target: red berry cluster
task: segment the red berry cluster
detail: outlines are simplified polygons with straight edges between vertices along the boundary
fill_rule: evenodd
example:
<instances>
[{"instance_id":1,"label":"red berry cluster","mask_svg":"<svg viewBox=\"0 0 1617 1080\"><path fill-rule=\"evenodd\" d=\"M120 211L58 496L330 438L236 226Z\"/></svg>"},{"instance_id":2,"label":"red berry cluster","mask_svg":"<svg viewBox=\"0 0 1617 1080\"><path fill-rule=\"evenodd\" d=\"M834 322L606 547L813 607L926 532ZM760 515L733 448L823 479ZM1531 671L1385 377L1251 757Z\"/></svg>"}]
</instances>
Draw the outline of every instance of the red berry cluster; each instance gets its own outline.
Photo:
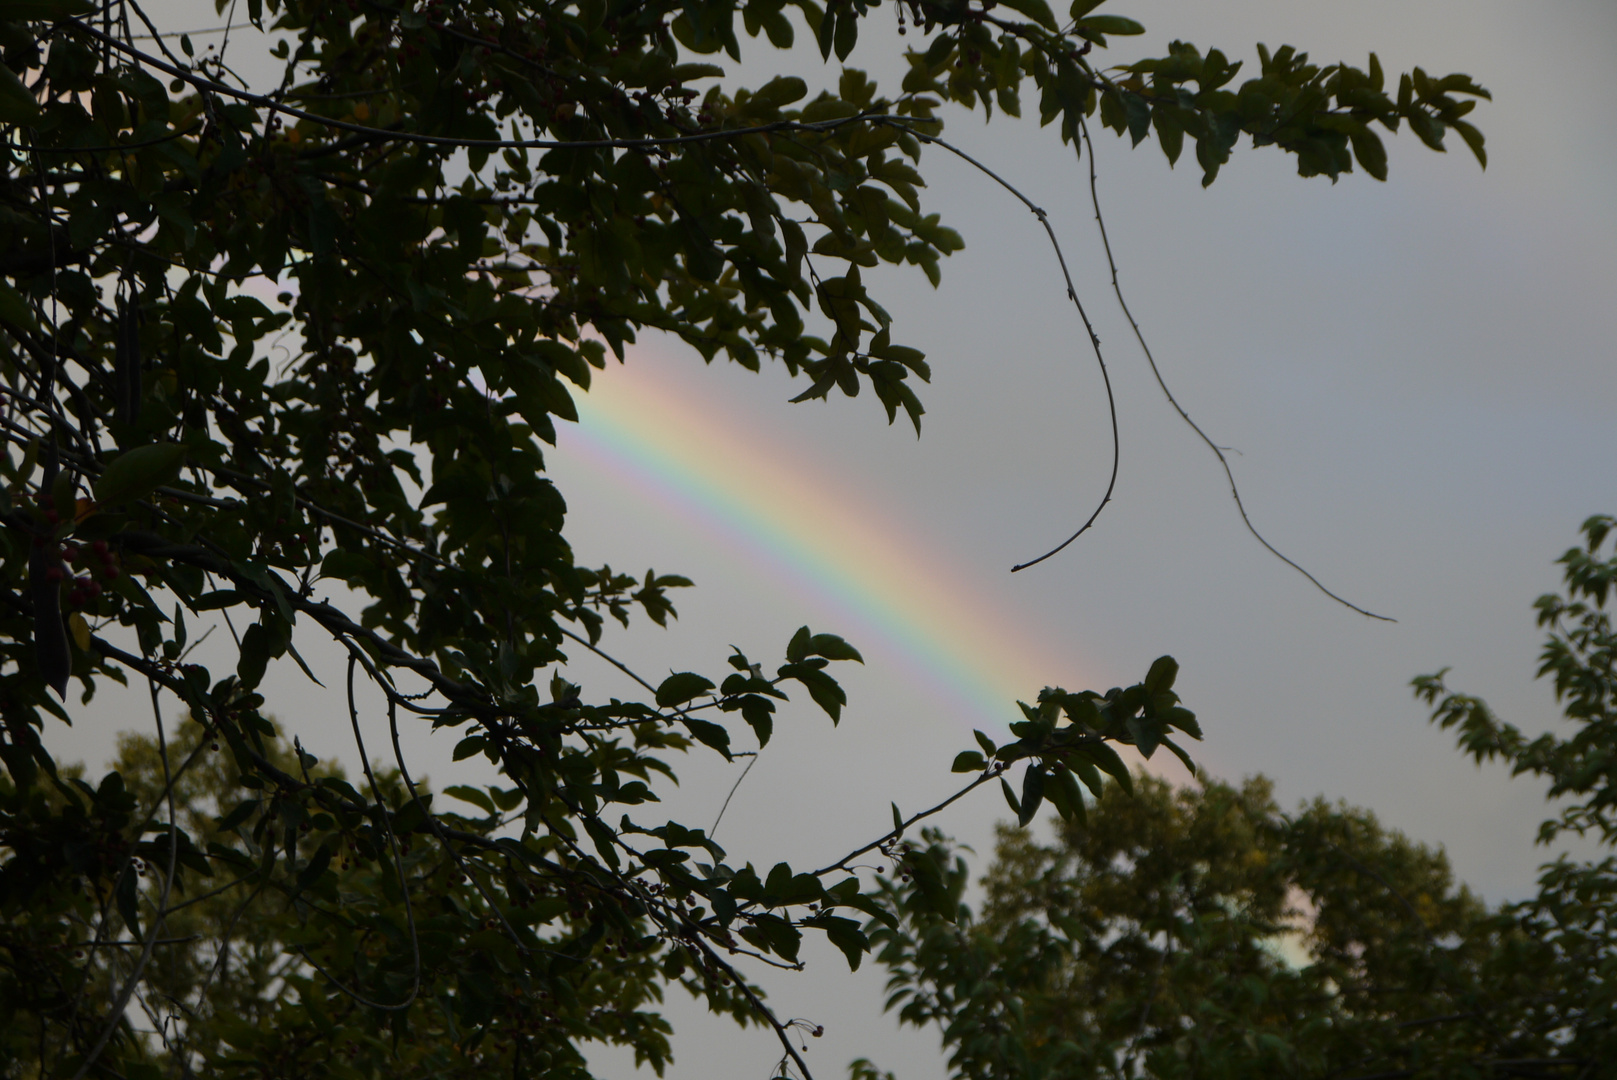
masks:
<instances>
[{"instance_id":1,"label":"red berry cluster","mask_svg":"<svg viewBox=\"0 0 1617 1080\"><path fill-rule=\"evenodd\" d=\"M87 548L72 544L65 545L61 553L68 563L76 566L82 563L89 573L75 577L67 598L71 606L80 607L100 596L104 587L96 577L109 581L119 578L121 571L117 557L104 540L95 540ZM47 579L54 581L62 580L66 575L60 567L52 567L47 572Z\"/></svg>"}]
</instances>

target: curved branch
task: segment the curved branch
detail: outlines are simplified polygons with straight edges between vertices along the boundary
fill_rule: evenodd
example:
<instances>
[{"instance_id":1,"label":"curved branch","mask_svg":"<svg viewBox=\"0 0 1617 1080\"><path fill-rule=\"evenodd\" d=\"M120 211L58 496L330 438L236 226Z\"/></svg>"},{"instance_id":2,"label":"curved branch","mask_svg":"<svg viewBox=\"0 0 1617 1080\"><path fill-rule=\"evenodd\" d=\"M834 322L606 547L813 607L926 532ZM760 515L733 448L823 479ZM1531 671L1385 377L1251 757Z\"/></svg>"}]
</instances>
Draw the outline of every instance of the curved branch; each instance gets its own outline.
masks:
<instances>
[{"instance_id":1,"label":"curved branch","mask_svg":"<svg viewBox=\"0 0 1617 1080\"><path fill-rule=\"evenodd\" d=\"M812 1074L804 1060L793 1046L787 1028L762 1001L732 964L718 954L706 940L695 938L690 941L690 947L700 951L710 964L719 969L730 979L757 1013L770 1025L789 1058L794 1061L802 1072L802 1080L812 1080Z\"/></svg>"},{"instance_id":2,"label":"curved branch","mask_svg":"<svg viewBox=\"0 0 1617 1080\"><path fill-rule=\"evenodd\" d=\"M1300 573L1328 597L1356 612L1376 620L1396 622L1393 618L1372 612L1352 603L1329 589L1304 568L1278 550L1256 529L1249 516L1237 487L1230 464L1224 452L1189 415L1168 388L1141 330L1127 304L1120 286L1118 269L1114 259L1099 203L1094 147L1084 121L1080 116L1078 129L1088 151L1090 195L1111 277L1114 293L1147 360L1154 377L1171 406L1213 453L1224 470L1234 502L1247 529L1265 549Z\"/></svg>"},{"instance_id":3,"label":"curved branch","mask_svg":"<svg viewBox=\"0 0 1617 1080\"><path fill-rule=\"evenodd\" d=\"M531 950L511 925L491 894L473 872L460 853L451 843L436 815L423 802L403 758L398 728L396 703L390 693L388 715L392 745L396 762L410 794L441 846L451 857L460 871L468 878L499 921L502 927L521 953L526 954ZM365 667L372 680L380 685L382 681L366 660ZM351 645L350 672L356 656L362 654L357 646Z\"/></svg>"},{"instance_id":4,"label":"curved branch","mask_svg":"<svg viewBox=\"0 0 1617 1080\"><path fill-rule=\"evenodd\" d=\"M1050 558L1064 549L1090 528L1112 498L1117 478L1120 458L1120 442L1115 397L1097 335L1077 294L1061 248L1045 211L993 170L969 154L939 137L917 130L905 123L882 120L902 128L920 140L937 145L963 160L997 183L1026 206L1044 228L1058 260L1068 296L1078 311L1089 339L1102 376L1107 398L1111 428L1113 457L1109 481L1103 497L1085 522L1069 537L1044 554L1013 566L1012 573L1034 566Z\"/></svg>"},{"instance_id":5,"label":"curved branch","mask_svg":"<svg viewBox=\"0 0 1617 1080\"><path fill-rule=\"evenodd\" d=\"M106 153L147 148L190 135L198 131L205 126L205 122L199 120L184 128L150 139L129 143L116 143L98 146L50 146L20 143L5 140L4 144L8 149L42 153Z\"/></svg>"},{"instance_id":6,"label":"curved branch","mask_svg":"<svg viewBox=\"0 0 1617 1080\"><path fill-rule=\"evenodd\" d=\"M344 994L364 1005L386 1011L401 1011L409 1008L419 994L421 983L421 957L408 882L390 813L382 797L364 746L358 720L353 678L356 661L351 653L347 671L347 698L351 725L371 792L378 805L397 869L411 943L413 963L413 984L403 1003L390 1004L371 1001L351 989L322 967L301 947L294 950L313 966Z\"/></svg>"}]
</instances>

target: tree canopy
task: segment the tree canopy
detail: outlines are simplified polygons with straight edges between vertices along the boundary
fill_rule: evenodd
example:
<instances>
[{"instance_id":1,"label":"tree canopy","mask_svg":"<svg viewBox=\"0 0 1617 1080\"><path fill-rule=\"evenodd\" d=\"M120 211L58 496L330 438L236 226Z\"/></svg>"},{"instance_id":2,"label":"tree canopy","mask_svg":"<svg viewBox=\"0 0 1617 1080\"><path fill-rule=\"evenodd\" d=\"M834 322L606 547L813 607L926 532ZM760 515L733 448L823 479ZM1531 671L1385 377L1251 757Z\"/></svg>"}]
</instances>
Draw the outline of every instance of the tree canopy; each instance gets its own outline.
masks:
<instances>
[{"instance_id":1,"label":"tree canopy","mask_svg":"<svg viewBox=\"0 0 1617 1080\"><path fill-rule=\"evenodd\" d=\"M1454 879L1444 854L1382 827L1369 811L1318 800L1282 813L1266 780L1181 788L1141 775L1132 797L1110 785L1081 819L1063 820L1054 843L1039 843L1024 829L1002 829L979 913L960 905L967 865L936 832L922 857L932 869L887 887L902 922L877 929L893 1007L908 1024L938 1023L958 1077L1296 1077L1300 1078L1589 1077L1609 1075L1617 1052L1617 999L1610 988L1617 963L1617 859L1559 857L1542 867L1536 896L1490 908ZM1608 600L1617 581L1616 520L1597 516L1583 526L1587 543L1564 554L1566 592L1538 600L1539 624L1549 629L1540 674L1551 678L1571 732L1529 738L1474 697L1449 692L1438 675L1415 680L1435 722L1458 731L1460 749L1480 760L1503 759L1515 773L1545 777L1560 812L1544 822L1540 839L1592 834L1606 853L1612 848L1613 744L1617 691ZM948 881L949 908L937 904L933 879Z\"/></svg>"},{"instance_id":2,"label":"tree canopy","mask_svg":"<svg viewBox=\"0 0 1617 1080\"><path fill-rule=\"evenodd\" d=\"M1243 137L1293 155L1302 176L1386 175L1382 132L1408 128L1436 150L1451 129L1482 159L1482 137L1465 118L1483 91L1467 77L1316 64L1296 48L1259 49L1256 65L1176 40L1165 54L1109 64L1109 48L1144 28L1082 0L1060 18L1041 0L904 2L897 15L919 35L896 90L845 67L825 92L788 76L743 88L706 59L801 46L847 61L876 3L522 1L247 0L245 18L284 39L277 85L247 89L223 57L154 24L135 1L16 0L0 10L0 359L1 363L0 710L7 777L0 792L0 977L7 1075L485 1073L584 1075L581 1040L617 1042L660 1069L669 1046L654 1004L672 983L779 1037L785 1067L807 1072L782 1025L731 957L796 967L804 932L824 933L856 966L870 946L862 923L886 910L852 860L873 850L908 866L902 838L925 813L873 827L874 841L821 868L731 866L710 836L647 810L676 753L770 739L778 700L804 693L835 722L848 704L832 669L861 657L842 637L802 627L769 666L737 650L710 670L637 681L641 701L594 694L557 672L571 652L604 651L611 622L669 621L678 574L623 575L575 557L543 452L596 372L652 330L749 369L780 362L813 398L867 391L920 428L927 363L860 275L881 263L913 267L934 281L962 238L922 204L924 152L941 149L945 109L1020 114L1024 102L1077 151L1097 123L1178 160L1188 137L1209 183ZM1200 737L1165 657L1135 686L1102 694L1046 688L1006 745L985 744L956 760L969 791L1028 761L1008 799L1025 821L1047 800L1073 816L1104 773L1130 780L1113 744L1181 752L1171 733ZM347 686L332 689L331 714L352 725L365 776L347 779L278 735L261 687L267 668L320 647L347 657ZM50 744L79 701L133 679L150 692L156 739L96 783L58 768ZM471 810L450 811L415 783L396 736L401 722L461 731L456 758L485 754L503 782L447 792ZM386 699L392 746L363 746L355 684ZM212 672L190 659L199 634L224 624L235 662Z\"/></svg>"}]
</instances>

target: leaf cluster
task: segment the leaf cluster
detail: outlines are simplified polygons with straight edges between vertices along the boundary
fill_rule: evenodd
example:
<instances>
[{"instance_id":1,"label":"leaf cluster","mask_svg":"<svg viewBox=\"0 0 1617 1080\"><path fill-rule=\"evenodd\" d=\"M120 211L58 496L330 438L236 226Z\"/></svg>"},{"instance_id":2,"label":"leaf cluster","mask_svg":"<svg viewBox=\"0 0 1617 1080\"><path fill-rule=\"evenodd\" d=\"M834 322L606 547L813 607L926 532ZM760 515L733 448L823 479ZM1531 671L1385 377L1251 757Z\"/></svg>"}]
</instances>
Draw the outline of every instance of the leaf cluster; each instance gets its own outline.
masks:
<instances>
[{"instance_id":1,"label":"leaf cluster","mask_svg":"<svg viewBox=\"0 0 1617 1080\"><path fill-rule=\"evenodd\" d=\"M1039 844L1027 831L1003 827L979 914L962 907L951 920L941 919L919 879L893 884L888 895L901 924L873 928L889 978L889 1006L906 1024L939 1024L955 1077L1066 1077L1563 1075L1600 1059L1566 1043L1568 1017L1548 1007L1548 998L1584 978L1571 956L1549 957L1514 913L1490 911L1454 879L1444 855L1380 826L1368 811L1316 801L1289 815L1280 811L1261 777L1238 787L1212 782L1179 790L1141 773L1131 795L1115 783L1089 809L1084 823L1063 821L1054 844ZM932 861L955 859L962 884L967 869L936 835Z\"/></svg>"},{"instance_id":2,"label":"leaf cluster","mask_svg":"<svg viewBox=\"0 0 1617 1080\"><path fill-rule=\"evenodd\" d=\"M1047 797L1065 820L1082 823L1086 811L1079 781L1098 799L1105 789L1104 773L1128 790L1132 788L1131 772L1110 743L1133 746L1148 760L1159 747L1166 746L1194 772L1195 767L1187 753L1166 734L1178 729L1198 740L1203 736L1192 711L1183 708L1172 687L1178 672L1178 663L1166 655L1154 662L1143 681L1126 689L1114 688L1102 695L1093 691L1070 693L1060 688L1044 688L1035 706L1019 703L1025 719L1009 726L1017 740L999 747L980 731L975 734L983 752L966 751L955 757L953 772L985 770L996 776L1016 761L1029 757L1019 797L1002 777L1001 786L1008 805L1023 826L1031 822Z\"/></svg>"}]
</instances>

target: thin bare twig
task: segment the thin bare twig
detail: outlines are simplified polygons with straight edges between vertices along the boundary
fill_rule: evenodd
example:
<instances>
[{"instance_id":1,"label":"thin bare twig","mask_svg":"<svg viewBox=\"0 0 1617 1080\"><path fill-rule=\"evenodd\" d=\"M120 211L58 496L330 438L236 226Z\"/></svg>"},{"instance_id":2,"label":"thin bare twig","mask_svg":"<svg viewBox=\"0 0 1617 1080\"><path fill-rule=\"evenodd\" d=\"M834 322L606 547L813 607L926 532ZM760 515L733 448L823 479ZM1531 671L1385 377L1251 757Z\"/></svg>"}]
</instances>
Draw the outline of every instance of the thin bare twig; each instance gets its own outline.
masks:
<instances>
[{"instance_id":1,"label":"thin bare twig","mask_svg":"<svg viewBox=\"0 0 1617 1080\"><path fill-rule=\"evenodd\" d=\"M295 949L299 955L329 980L341 992L363 1005L387 1011L401 1011L409 1008L419 994L421 983L421 956L408 882L390 812L381 794L365 749L359 725L354 690L355 659L351 654L347 670L348 708L356 744L373 797L377 803L382 824L387 835L397 869L412 949L413 972L412 987L404 1001L392 1005L371 1000L348 987L320 965L302 948Z\"/></svg>"},{"instance_id":2,"label":"thin bare twig","mask_svg":"<svg viewBox=\"0 0 1617 1080\"><path fill-rule=\"evenodd\" d=\"M397 719L397 707L393 695L388 694L388 715L392 745L396 762L411 796L421 811L424 819L444 850L449 854L459 870L468 878L489 907L519 951L525 954L531 950L511 925L496 901L450 841L436 815L423 802L403 758ZM356 645L348 644L351 651L350 672L355 657L362 658L369 676L379 685L383 685L380 676L363 657L363 652Z\"/></svg>"},{"instance_id":3,"label":"thin bare twig","mask_svg":"<svg viewBox=\"0 0 1617 1080\"><path fill-rule=\"evenodd\" d=\"M786 1053L802 1072L802 1080L814 1080L806 1062L792 1044L787 1028L760 999L733 965L721 957L705 942L699 942L698 946L711 962L725 972L759 1015L770 1025Z\"/></svg>"},{"instance_id":4,"label":"thin bare twig","mask_svg":"<svg viewBox=\"0 0 1617 1080\"><path fill-rule=\"evenodd\" d=\"M1230 464L1225 453L1190 416L1168 388L1138 323L1129 308L1120 286L1118 269L1110 246L1105 223L1100 209L1094 147L1084 120L1079 117L1079 131L1086 147L1089 164L1089 186L1094 215L1099 229L1115 295L1147 360L1154 377L1171 406L1214 454L1225 473L1235 505L1247 529L1266 550L1300 573L1328 597L1356 612L1373 619L1392 622L1396 619L1375 613L1354 604L1326 587L1308 571L1274 547L1255 527L1248 514L1236 484Z\"/></svg>"},{"instance_id":5,"label":"thin bare twig","mask_svg":"<svg viewBox=\"0 0 1617 1080\"><path fill-rule=\"evenodd\" d=\"M733 756L751 756L752 759L747 765L731 788L724 801L712 827L707 831L710 839L714 834L733 796L761 755L757 752L744 752Z\"/></svg>"},{"instance_id":6,"label":"thin bare twig","mask_svg":"<svg viewBox=\"0 0 1617 1080\"><path fill-rule=\"evenodd\" d=\"M177 864L177 827L169 770L167 744L160 709L156 682L149 680L150 694L155 718L160 758L164 772L169 822L168 862L163 886L156 908L157 913L147 935L140 957L115 998L107 1020L99 1035L73 1075L73 1080L81 1080L95 1063L117 1029L130 1000L149 963L166 921L166 911ZM125 865L124 873L133 872L133 866Z\"/></svg>"},{"instance_id":7,"label":"thin bare twig","mask_svg":"<svg viewBox=\"0 0 1617 1080\"><path fill-rule=\"evenodd\" d=\"M821 869L814 871L812 876L819 877L837 870L845 869L852 860L901 836L914 823L936 814L988 781L999 777L1005 769L997 764L938 804L926 810L919 812L904 820L900 826L884 834L880 838L857 849Z\"/></svg>"},{"instance_id":8,"label":"thin bare twig","mask_svg":"<svg viewBox=\"0 0 1617 1080\"><path fill-rule=\"evenodd\" d=\"M1112 498L1117 478L1120 458L1120 441L1115 398L1099 340L1077 293L1061 248L1045 211L992 169L966 152L937 136L917 130L905 123L887 121L923 141L939 146L963 160L997 183L1026 206L1044 228L1058 261L1068 296L1080 315L1102 376L1107 398L1112 437L1112 465L1106 491L1092 513L1072 535L1042 555L1013 566L1012 573L1037 565L1063 550L1091 527Z\"/></svg>"},{"instance_id":9,"label":"thin bare twig","mask_svg":"<svg viewBox=\"0 0 1617 1080\"><path fill-rule=\"evenodd\" d=\"M197 991L197 1013L210 1000L209 991L214 980L223 969L229 955L231 938L239 921L266 887L267 880L257 884L237 907L226 924L223 933L219 935L219 942L213 963ZM185 1052L193 1027L188 1024L180 1033L178 1043L171 1054L176 1073L187 1075ZM224 888L229 888L242 883L246 878L239 878Z\"/></svg>"},{"instance_id":10,"label":"thin bare twig","mask_svg":"<svg viewBox=\"0 0 1617 1080\"><path fill-rule=\"evenodd\" d=\"M656 687L651 684L623 663L604 651L584 637L559 624L557 628L565 636L582 645L592 652L618 669L642 687L655 695Z\"/></svg>"}]
</instances>

